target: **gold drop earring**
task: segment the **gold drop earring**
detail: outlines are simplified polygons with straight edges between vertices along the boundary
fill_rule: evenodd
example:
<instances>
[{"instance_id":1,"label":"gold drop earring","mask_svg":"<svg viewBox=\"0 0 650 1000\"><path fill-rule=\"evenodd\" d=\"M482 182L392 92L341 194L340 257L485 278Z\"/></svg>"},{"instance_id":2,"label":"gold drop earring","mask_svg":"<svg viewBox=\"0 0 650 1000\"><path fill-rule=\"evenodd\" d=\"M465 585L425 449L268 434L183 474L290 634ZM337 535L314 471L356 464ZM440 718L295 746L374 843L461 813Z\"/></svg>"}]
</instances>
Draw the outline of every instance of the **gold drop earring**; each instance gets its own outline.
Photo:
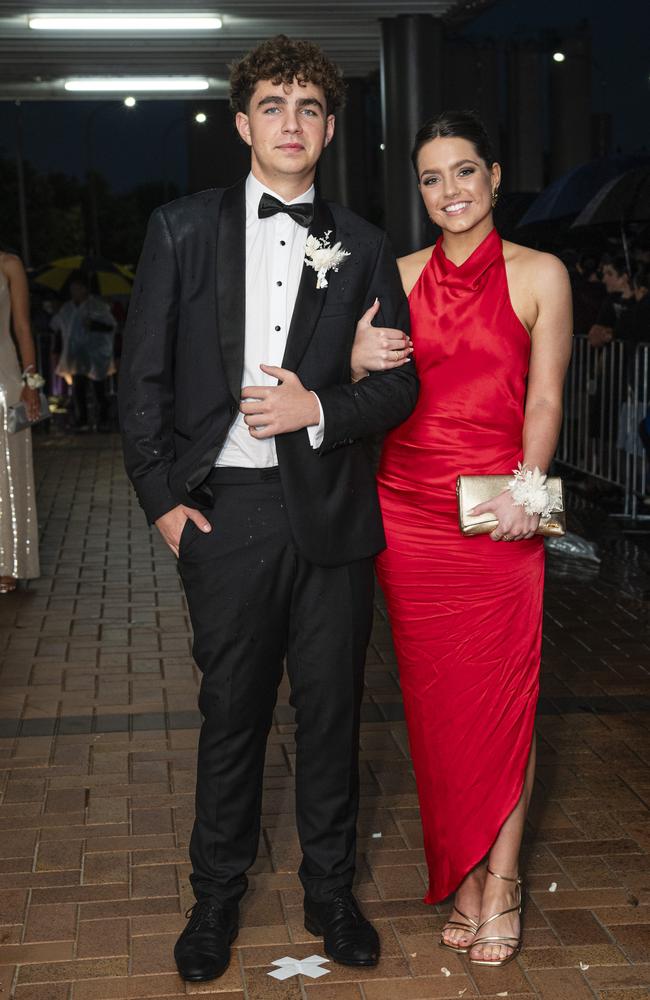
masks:
<instances>
[{"instance_id":1,"label":"gold drop earring","mask_svg":"<svg viewBox=\"0 0 650 1000\"><path fill-rule=\"evenodd\" d=\"M499 193L499 189L497 186L492 192L492 196L491 203L493 208L496 207L497 201L498 203Z\"/></svg>"}]
</instances>

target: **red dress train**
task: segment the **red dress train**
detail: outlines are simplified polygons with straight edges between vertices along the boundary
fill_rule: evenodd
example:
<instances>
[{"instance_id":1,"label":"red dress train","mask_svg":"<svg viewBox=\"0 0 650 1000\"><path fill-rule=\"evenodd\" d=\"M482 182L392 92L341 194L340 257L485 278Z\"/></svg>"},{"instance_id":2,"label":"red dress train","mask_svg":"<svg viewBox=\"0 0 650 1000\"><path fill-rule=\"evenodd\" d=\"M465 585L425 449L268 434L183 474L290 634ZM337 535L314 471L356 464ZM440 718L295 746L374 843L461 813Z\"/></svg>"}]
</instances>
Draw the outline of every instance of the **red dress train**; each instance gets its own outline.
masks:
<instances>
[{"instance_id":1,"label":"red dress train","mask_svg":"<svg viewBox=\"0 0 650 1000\"><path fill-rule=\"evenodd\" d=\"M377 568L393 631L420 804L429 879L426 902L434 903L448 896L490 849L502 825L520 798L533 734L540 666L544 550L541 538L515 543L493 543L488 536L462 537L458 527L455 487L458 474L508 474L522 458L522 431L531 338L511 306L500 236L494 229L459 268L445 257L440 239L409 297L412 333L421 387L416 410L386 440L379 472L379 489L388 546L378 559Z\"/></svg>"}]
</instances>

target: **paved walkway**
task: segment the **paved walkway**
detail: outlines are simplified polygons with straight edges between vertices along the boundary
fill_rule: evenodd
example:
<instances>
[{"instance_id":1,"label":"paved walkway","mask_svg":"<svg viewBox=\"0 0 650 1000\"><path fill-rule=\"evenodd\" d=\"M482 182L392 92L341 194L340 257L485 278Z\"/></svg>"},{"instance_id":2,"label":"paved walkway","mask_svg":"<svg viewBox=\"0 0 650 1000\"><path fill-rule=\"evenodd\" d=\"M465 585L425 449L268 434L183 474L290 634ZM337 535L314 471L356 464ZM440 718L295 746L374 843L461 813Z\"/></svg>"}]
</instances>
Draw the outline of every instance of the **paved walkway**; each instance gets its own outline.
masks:
<instances>
[{"instance_id":1,"label":"paved walkway","mask_svg":"<svg viewBox=\"0 0 650 1000\"><path fill-rule=\"evenodd\" d=\"M277 980L267 976L275 959L319 954L319 944L302 929L292 797L292 713L283 687L267 756L262 843L231 968L215 985L185 986L176 975L171 950L191 900L187 885L187 845L191 819L198 718L195 705L197 674L190 657L190 627L173 559L147 527L125 481L116 437L66 439L54 434L39 438L37 460L43 540L43 576L28 589L0 599L0 749L3 764L0 812L0 996L29 1000L112 1000L210 994L229 1000L408 1000L506 995L511 1000L639 1000L650 997L650 657L649 604L622 597L608 584L551 573L548 587L543 691L539 719L539 771L524 859L530 893L525 918L525 948L519 959L503 970L479 969L435 945L445 909L423 906L424 866L415 794L388 626L379 607L368 662L362 734L362 802L358 894L382 936L383 958L378 969L357 972L330 965L326 977Z\"/></svg>"}]
</instances>

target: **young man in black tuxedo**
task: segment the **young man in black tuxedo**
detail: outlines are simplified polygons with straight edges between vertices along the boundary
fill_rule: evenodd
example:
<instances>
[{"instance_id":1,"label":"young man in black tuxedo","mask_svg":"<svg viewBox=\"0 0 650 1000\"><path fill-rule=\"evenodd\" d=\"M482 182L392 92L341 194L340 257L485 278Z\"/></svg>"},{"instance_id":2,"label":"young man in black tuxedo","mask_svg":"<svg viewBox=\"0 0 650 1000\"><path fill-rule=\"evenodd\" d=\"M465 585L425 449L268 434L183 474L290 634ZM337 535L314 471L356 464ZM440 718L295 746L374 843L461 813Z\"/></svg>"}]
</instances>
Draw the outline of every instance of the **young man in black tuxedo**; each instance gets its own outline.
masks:
<instances>
[{"instance_id":1,"label":"young man in black tuxedo","mask_svg":"<svg viewBox=\"0 0 650 1000\"><path fill-rule=\"evenodd\" d=\"M238 132L251 149L251 174L234 188L202 192L166 205L153 213L139 264L125 337L120 380L120 408L127 470L144 509L178 559L194 631L194 656L203 676L198 704L203 717L199 746L195 821L190 847L196 905L174 951L180 974L188 981L207 981L225 972L238 927L238 908L258 846L265 747L285 657L296 711L296 815L303 856L300 869L307 930L322 937L330 958L348 965L375 965L380 954L377 933L362 915L352 893L358 801L358 739L365 653L372 621L373 557L385 544L371 464L364 440L403 421L414 408L418 383L412 363L353 382L349 365L356 327L381 300L376 324L406 330L409 316L395 261L384 234L345 208L322 201L312 187L319 156L334 134L334 114L344 94L340 73L315 45L279 36L251 52L233 69L231 96Z\"/></svg>"}]
</instances>

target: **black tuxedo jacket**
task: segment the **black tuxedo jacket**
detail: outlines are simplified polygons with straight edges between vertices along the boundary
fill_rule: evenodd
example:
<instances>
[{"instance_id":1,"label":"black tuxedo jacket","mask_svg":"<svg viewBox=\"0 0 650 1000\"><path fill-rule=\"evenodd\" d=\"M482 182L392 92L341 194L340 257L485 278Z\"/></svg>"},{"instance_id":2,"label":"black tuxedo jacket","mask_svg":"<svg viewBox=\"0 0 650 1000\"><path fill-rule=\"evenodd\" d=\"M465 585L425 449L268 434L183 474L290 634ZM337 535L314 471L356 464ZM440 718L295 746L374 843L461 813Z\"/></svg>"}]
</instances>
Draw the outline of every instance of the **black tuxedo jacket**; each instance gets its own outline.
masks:
<instances>
[{"instance_id":1,"label":"black tuxedo jacket","mask_svg":"<svg viewBox=\"0 0 650 1000\"><path fill-rule=\"evenodd\" d=\"M202 509L215 504L207 478L238 410L244 354L245 292L245 184L241 182L232 188L210 190L184 198L157 209L152 215L138 267L125 332L119 384L120 413L126 468L150 523L180 503ZM363 440L403 422L415 405L418 387L414 363L351 384L350 357L358 319L378 295L382 305L375 324L408 330L408 310L394 258L385 234L348 210L316 198L311 234L324 235L350 252L338 272L328 271L328 288L316 289L316 271L304 267L282 365L296 372L304 386L318 393L326 423L321 449L312 449L305 429L275 438L283 493L295 543L307 560L320 565L338 565L375 554L385 545L371 461Z\"/></svg>"}]
</instances>

